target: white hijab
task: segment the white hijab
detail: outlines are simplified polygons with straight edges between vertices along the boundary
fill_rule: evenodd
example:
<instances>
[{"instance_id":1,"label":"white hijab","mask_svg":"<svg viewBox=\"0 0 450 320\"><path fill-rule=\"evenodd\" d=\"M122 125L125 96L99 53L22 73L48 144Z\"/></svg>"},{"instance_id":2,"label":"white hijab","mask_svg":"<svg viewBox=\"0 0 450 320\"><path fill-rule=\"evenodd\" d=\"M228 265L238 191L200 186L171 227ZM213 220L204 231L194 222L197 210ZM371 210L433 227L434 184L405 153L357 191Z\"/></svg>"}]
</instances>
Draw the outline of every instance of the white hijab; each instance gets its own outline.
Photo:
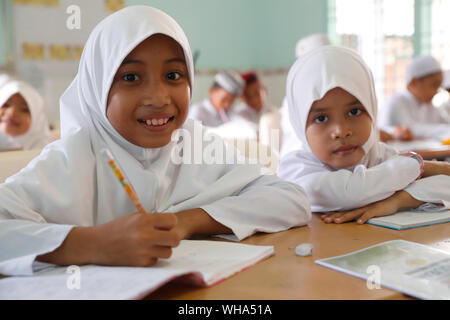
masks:
<instances>
[{"instance_id":1,"label":"white hijab","mask_svg":"<svg viewBox=\"0 0 450 320\"><path fill-rule=\"evenodd\" d=\"M306 123L311 106L314 102L323 98L327 92L337 87L342 88L357 98L363 105L372 119L372 126L370 135L363 148L366 154L359 163L369 167L381 162L378 132L376 125L377 111L377 102L372 74L369 68L358 54L350 49L338 46L322 46L306 54L297 60L290 69L287 80L287 98L290 121L297 136L303 144L303 149L299 153L307 163L327 167L318 160L312 152L306 137Z\"/></svg>"},{"instance_id":2,"label":"white hijab","mask_svg":"<svg viewBox=\"0 0 450 320\"><path fill-rule=\"evenodd\" d=\"M19 81L8 78L6 78L0 88L0 107L2 107L11 96L18 93L23 97L27 104L30 111L31 119L31 124L29 130L24 134L19 136L11 137L11 140L26 150L33 149L41 149L49 142L50 134L48 121L44 107L44 101L41 95L32 87L23 81Z\"/></svg>"}]
</instances>

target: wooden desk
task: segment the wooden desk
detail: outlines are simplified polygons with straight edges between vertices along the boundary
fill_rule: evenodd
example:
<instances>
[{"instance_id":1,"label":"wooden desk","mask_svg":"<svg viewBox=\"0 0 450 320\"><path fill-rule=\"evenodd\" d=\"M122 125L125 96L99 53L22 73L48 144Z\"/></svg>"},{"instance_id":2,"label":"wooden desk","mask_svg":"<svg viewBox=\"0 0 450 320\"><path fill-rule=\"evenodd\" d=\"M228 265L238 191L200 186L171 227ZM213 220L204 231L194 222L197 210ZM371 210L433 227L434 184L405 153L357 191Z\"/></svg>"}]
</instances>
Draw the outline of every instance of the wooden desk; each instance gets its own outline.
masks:
<instances>
[{"instance_id":1,"label":"wooden desk","mask_svg":"<svg viewBox=\"0 0 450 320\"><path fill-rule=\"evenodd\" d=\"M275 255L253 266L214 286L207 288L200 288L174 283L169 283L147 297L147 299L190 299L194 300L209 299L263 299L281 299L285 300L298 299L412 299L400 293L385 288L369 290L366 285L366 281L340 272L317 265L313 262L318 259L344 254L382 242L395 239L403 239L428 245L445 250L450 251L450 223L402 231L398 231L370 225L359 225L352 223L338 225L324 224L315 213L308 227L301 227L274 234L259 234L246 239L243 243L259 245L275 245ZM295 255L295 246L303 242L312 243L314 247L313 255L309 257L300 257Z\"/></svg>"},{"instance_id":2,"label":"wooden desk","mask_svg":"<svg viewBox=\"0 0 450 320\"><path fill-rule=\"evenodd\" d=\"M408 142L394 141L386 143L401 152L412 151L419 153L425 160L440 159L444 159L450 157L450 145L443 145L440 141L428 140L413 140L415 141Z\"/></svg>"}]
</instances>

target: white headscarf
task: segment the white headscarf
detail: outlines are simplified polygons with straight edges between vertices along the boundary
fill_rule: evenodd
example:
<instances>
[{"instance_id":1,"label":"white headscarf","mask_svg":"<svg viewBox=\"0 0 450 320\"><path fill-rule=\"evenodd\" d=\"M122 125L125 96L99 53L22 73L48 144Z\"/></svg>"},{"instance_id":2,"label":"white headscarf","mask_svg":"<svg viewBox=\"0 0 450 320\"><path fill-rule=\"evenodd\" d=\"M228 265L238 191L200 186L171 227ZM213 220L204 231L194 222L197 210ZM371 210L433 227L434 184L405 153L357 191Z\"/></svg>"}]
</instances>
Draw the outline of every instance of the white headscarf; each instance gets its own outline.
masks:
<instances>
[{"instance_id":1,"label":"white headscarf","mask_svg":"<svg viewBox=\"0 0 450 320\"><path fill-rule=\"evenodd\" d=\"M312 50L313 50L321 46L330 45L331 43L327 35L323 34L313 34L299 40L296 45L295 54L296 52L296 58L298 58Z\"/></svg>"},{"instance_id":2,"label":"white headscarf","mask_svg":"<svg viewBox=\"0 0 450 320\"><path fill-rule=\"evenodd\" d=\"M378 133L376 126L377 110L377 102L372 74L368 66L356 52L350 49L338 46L322 46L306 54L297 60L290 69L287 80L287 96L290 121L297 136L303 144L303 155L315 162L319 161L312 152L306 137L306 123L310 109L314 101L322 99L326 93L334 88L339 87L345 90L357 98L363 105L372 119L372 126L370 135L363 148L366 154L359 163L369 167L379 162Z\"/></svg>"},{"instance_id":3,"label":"white headscarf","mask_svg":"<svg viewBox=\"0 0 450 320\"><path fill-rule=\"evenodd\" d=\"M441 65L434 57L430 56L421 56L416 58L407 66L406 73L406 83L408 84L415 78L420 78L438 72L442 71Z\"/></svg>"},{"instance_id":4,"label":"white headscarf","mask_svg":"<svg viewBox=\"0 0 450 320\"><path fill-rule=\"evenodd\" d=\"M8 77L0 88L0 107L2 107L11 96L18 93L23 97L27 104L30 111L31 119L31 124L29 130L25 133L19 136L11 137L12 140L26 150L43 148L49 142L50 134L48 120L45 113L43 97L32 87L25 82L13 80Z\"/></svg>"},{"instance_id":5,"label":"white headscarf","mask_svg":"<svg viewBox=\"0 0 450 320\"><path fill-rule=\"evenodd\" d=\"M236 72L232 71L222 71L215 76L214 81L218 84L224 89L235 96L241 96L243 92L245 87L245 83L241 76Z\"/></svg>"}]
</instances>

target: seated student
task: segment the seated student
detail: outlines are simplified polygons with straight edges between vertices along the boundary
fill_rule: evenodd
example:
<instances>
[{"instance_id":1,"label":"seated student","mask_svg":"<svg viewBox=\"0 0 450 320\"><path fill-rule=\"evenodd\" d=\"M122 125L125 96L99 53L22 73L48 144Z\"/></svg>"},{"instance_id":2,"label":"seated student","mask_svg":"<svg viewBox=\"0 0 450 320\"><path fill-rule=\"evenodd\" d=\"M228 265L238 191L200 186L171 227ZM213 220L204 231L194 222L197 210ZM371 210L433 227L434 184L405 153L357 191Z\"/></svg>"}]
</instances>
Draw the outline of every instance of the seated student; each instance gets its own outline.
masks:
<instances>
[{"instance_id":1,"label":"seated student","mask_svg":"<svg viewBox=\"0 0 450 320\"><path fill-rule=\"evenodd\" d=\"M442 70L438 61L430 56L422 56L415 59L407 66L406 75L407 88L389 98L380 113L379 122L380 127L390 134L395 126L404 126L408 127L413 137L422 138L434 138L436 134L436 130L430 130L435 124L443 124L442 129L448 130L449 123L438 108L434 107L432 103L433 98L442 84L443 78Z\"/></svg>"},{"instance_id":2,"label":"seated student","mask_svg":"<svg viewBox=\"0 0 450 320\"><path fill-rule=\"evenodd\" d=\"M3 134L0 138L0 145L6 145L5 149L11 148L12 149L20 148L26 150L43 148L49 141L50 132L47 118L45 114L43 99L39 93L32 87L24 82L15 80L9 78L4 80L3 84L0 88L0 130ZM9 141L5 143L6 136ZM10 142L16 147L11 147Z\"/></svg>"},{"instance_id":3,"label":"seated student","mask_svg":"<svg viewBox=\"0 0 450 320\"><path fill-rule=\"evenodd\" d=\"M280 153L281 157L292 151L296 150L301 149L302 145L301 141L299 141L292 127L290 122L286 96L283 100L280 110L281 117L281 121L280 125L282 130L282 135ZM324 46L331 45L331 41L326 34L316 33L318 34L312 34L301 39L297 42L295 50L295 55L296 59L313 50L319 47Z\"/></svg>"},{"instance_id":4,"label":"seated student","mask_svg":"<svg viewBox=\"0 0 450 320\"><path fill-rule=\"evenodd\" d=\"M289 72L287 80L287 97L292 126L304 146L302 150L294 151L282 158L278 173L280 177L302 186L306 191L311 201L312 211L331 214L322 216L325 222L344 222L359 218L357 223L363 223L372 217L392 214L401 209L418 207L426 202L438 204L450 208L450 163L425 161L414 153L399 155L394 149L379 141L376 125L377 109L377 102L372 74L360 56L351 49L335 46L328 46L315 49L295 62ZM345 211L340 213L330 213L335 211Z\"/></svg>"},{"instance_id":5,"label":"seated student","mask_svg":"<svg viewBox=\"0 0 450 320\"><path fill-rule=\"evenodd\" d=\"M259 122L261 117L264 113L276 110L276 108L267 103L265 97L266 89L261 82L257 74L253 72L245 73L240 75L245 82L245 88L240 103L236 104L229 113L229 121L226 123L216 127L209 131L219 135L224 138L231 139L248 139L257 140L259 131Z\"/></svg>"},{"instance_id":6,"label":"seated student","mask_svg":"<svg viewBox=\"0 0 450 320\"><path fill-rule=\"evenodd\" d=\"M197 151L195 132L203 137L204 129L198 122L186 120L194 79L193 59L187 38L179 25L162 11L146 6L129 6L107 17L94 28L87 41L76 77L61 98L61 139L49 145L19 173L7 179L0 187L0 274L9 275L32 274L34 260L61 265L86 264L133 266L151 266L160 258L168 258L180 241L196 234L227 234L231 237L240 240L257 232L275 232L306 224L310 218L309 202L302 188L271 175L262 175L260 167L248 164L199 163L179 162L176 155L193 152L204 152L206 147ZM148 214L138 213L109 166L103 154L103 149L109 149L132 185ZM234 152L217 136L215 147L225 147L225 155ZM177 137L178 132L184 132L183 136Z\"/></svg>"},{"instance_id":7,"label":"seated student","mask_svg":"<svg viewBox=\"0 0 450 320\"><path fill-rule=\"evenodd\" d=\"M215 76L213 84L209 91L209 98L207 98L203 101L192 105L189 112L188 118L201 121L204 126L212 127L216 127L229 121L229 112L236 98L242 95L244 88L244 82L238 74L232 71L223 71Z\"/></svg>"}]
</instances>

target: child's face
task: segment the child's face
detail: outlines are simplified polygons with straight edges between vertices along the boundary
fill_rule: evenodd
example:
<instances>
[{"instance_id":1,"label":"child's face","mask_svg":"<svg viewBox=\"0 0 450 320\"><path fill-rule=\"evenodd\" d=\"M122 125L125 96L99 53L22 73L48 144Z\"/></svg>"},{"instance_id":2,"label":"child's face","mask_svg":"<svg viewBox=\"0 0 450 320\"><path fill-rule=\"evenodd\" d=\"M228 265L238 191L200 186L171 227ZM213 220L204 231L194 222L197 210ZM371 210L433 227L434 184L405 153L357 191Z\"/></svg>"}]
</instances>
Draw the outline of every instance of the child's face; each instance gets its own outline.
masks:
<instances>
[{"instance_id":1,"label":"child's face","mask_svg":"<svg viewBox=\"0 0 450 320\"><path fill-rule=\"evenodd\" d=\"M324 163L337 169L350 167L356 165L363 157L365 153L362 147L370 136L372 120L361 102L348 92L340 88L334 88L326 93L323 98L314 102L309 113L306 125L306 136L312 151L319 160Z\"/></svg>"},{"instance_id":2,"label":"child's face","mask_svg":"<svg viewBox=\"0 0 450 320\"><path fill-rule=\"evenodd\" d=\"M210 98L211 102L216 109L222 109L226 110L230 109L235 99L235 96L224 89L222 88L211 88L210 91Z\"/></svg>"},{"instance_id":3,"label":"child's face","mask_svg":"<svg viewBox=\"0 0 450 320\"><path fill-rule=\"evenodd\" d=\"M410 86L413 90L413 94L421 101L425 103L431 103L432 99L437 93L443 81L443 76L442 72L440 72L421 78L412 80Z\"/></svg>"},{"instance_id":4,"label":"child's face","mask_svg":"<svg viewBox=\"0 0 450 320\"><path fill-rule=\"evenodd\" d=\"M258 112L262 109L263 104L263 100L264 88L259 81L254 81L246 86L244 93L242 98L245 103L253 109Z\"/></svg>"},{"instance_id":5,"label":"child's face","mask_svg":"<svg viewBox=\"0 0 450 320\"><path fill-rule=\"evenodd\" d=\"M30 111L26 102L20 93L16 93L8 99L4 105L0 109L0 130L7 134L11 136L17 136L25 134L29 129L31 125L31 116Z\"/></svg>"},{"instance_id":6,"label":"child's face","mask_svg":"<svg viewBox=\"0 0 450 320\"><path fill-rule=\"evenodd\" d=\"M190 97L190 88L189 77L183 50L179 44L171 38L161 34L157 34L150 37L137 46L124 60L117 71L109 92L106 115L112 125L125 139L134 144L146 148L156 148L161 147L169 143L173 131L181 127L187 116Z\"/></svg>"}]
</instances>

